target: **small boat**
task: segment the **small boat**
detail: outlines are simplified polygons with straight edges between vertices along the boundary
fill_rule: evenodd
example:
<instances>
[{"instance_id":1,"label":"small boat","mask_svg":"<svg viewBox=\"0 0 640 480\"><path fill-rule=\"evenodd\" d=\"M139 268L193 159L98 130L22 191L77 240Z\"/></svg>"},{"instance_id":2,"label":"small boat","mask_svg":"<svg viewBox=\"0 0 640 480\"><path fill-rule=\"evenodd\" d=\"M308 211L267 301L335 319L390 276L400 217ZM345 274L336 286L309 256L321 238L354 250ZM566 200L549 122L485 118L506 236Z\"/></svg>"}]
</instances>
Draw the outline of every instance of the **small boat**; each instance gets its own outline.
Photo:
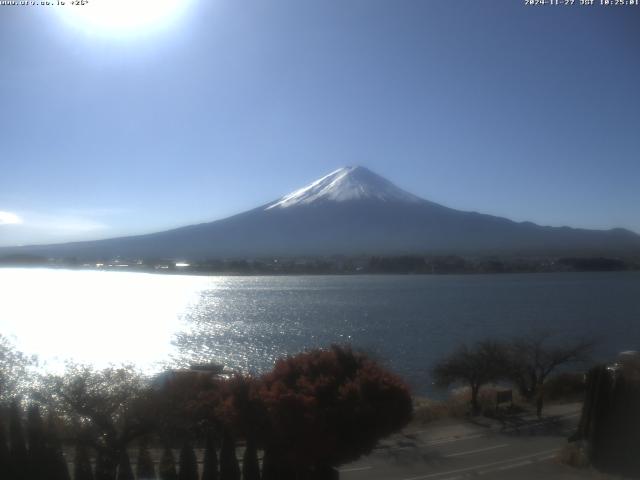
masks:
<instances>
[{"instance_id":1,"label":"small boat","mask_svg":"<svg viewBox=\"0 0 640 480\"><path fill-rule=\"evenodd\" d=\"M224 370L224 365L217 363L202 363L198 364L191 364L189 369L193 371L204 372L212 374L222 374Z\"/></svg>"}]
</instances>

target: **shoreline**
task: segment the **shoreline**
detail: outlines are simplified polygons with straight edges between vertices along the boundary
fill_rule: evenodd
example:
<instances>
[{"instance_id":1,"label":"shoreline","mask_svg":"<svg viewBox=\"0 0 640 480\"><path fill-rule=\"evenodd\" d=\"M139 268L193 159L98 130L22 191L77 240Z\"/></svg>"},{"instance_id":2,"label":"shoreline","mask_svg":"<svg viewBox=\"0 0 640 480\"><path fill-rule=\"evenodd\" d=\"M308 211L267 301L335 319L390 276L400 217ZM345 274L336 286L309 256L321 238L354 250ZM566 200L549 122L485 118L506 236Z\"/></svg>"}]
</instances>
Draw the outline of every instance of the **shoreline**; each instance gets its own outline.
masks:
<instances>
[{"instance_id":1,"label":"shoreline","mask_svg":"<svg viewBox=\"0 0 640 480\"><path fill-rule=\"evenodd\" d=\"M211 276L238 277L301 277L310 276L314 277L383 276L400 276L404 277L413 276L429 277L448 276L495 276L518 275L549 274L574 274L635 273L640 272L640 267L606 270L533 270L505 271L475 271L453 272L390 272L368 271L342 271L320 272L306 271L302 272L294 271L251 271L243 272L237 271L185 269L180 267L172 269L165 269L126 267L108 267L102 268L67 265L60 265L44 264L40 265L26 264L0 264L0 270L20 269L77 271L88 272L109 272L140 273L156 275L171 275L205 277Z\"/></svg>"}]
</instances>

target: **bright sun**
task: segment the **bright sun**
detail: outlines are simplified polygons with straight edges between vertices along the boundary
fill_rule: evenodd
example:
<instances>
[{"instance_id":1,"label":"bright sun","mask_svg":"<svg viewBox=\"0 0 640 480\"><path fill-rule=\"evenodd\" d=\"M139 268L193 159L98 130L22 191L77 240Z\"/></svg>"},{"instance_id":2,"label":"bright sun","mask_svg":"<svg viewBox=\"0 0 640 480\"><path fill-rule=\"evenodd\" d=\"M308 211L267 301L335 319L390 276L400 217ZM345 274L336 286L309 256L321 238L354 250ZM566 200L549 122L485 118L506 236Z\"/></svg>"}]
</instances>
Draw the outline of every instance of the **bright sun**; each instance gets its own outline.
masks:
<instances>
[{"instance_id":1,"label":"bright sun","mask_svg":"<svg viewBox=\"0 0 640 480\"><path fill-rule=\"evenodd\" d=\"M68 0L66 6L58 8L64 19L79 28L89 33L112 34L138 34L164 26L173 21L185 10L192 0L86 0L84 5L73 5Z\"/></svg>"}]
</instances>

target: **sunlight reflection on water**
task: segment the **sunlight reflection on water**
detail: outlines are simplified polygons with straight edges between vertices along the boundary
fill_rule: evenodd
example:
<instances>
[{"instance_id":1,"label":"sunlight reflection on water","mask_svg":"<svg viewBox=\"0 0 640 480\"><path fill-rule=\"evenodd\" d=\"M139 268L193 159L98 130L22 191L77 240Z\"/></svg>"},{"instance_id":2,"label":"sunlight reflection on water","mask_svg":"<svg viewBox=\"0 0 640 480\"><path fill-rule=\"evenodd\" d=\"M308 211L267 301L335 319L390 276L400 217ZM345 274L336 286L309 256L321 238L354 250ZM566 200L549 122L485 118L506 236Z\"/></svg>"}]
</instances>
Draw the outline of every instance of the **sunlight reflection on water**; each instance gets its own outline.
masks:
<instances>
[{"instance_id":1,"label":"sunlight reflection on water","mask_svg":"<svg viewBox=\"0 0 640 480\"><path fill-rule=\"evenodd\" d=\"M112 363L134 363L145 369L157 367L157 363L166 361L170 353L173 334L181 328L184 313L190 305L198 302L200 292L211 283L208 278L123 272L81 271L37 269L1 269L0 274L0 324L3 334L15 338L18 347L26 352L37 354L40 359L55 368L66 359L103 366Z\"/></svg>"},{"instance_id":2,"label":"sunlight reflection on water","mask_svg":"<svg viewBox=\"0 0 640 480\"><path fill-rule=\"evenodd\" d=\"M325 347L333 343L352 343L404 376L421 392L429 391L430 367L462 342L473 342L483 338L508 338L537 329L547 329L566 336L594 336L599 339L598 358L611 359L620 350L637 350L640 342L640 272L585 274L458 275L434 276L317 276L209 277L113 272L30 269L0 269L0 333L15 336L18 346L27 353L35 353L53 367L66 358L101 366L111 363L132 362L147 370L158 370L163 364L180 365L203 361L215 361L234 369L258 373L269 369L278 357L315 347Z\"/></svg>"}]
</instances>

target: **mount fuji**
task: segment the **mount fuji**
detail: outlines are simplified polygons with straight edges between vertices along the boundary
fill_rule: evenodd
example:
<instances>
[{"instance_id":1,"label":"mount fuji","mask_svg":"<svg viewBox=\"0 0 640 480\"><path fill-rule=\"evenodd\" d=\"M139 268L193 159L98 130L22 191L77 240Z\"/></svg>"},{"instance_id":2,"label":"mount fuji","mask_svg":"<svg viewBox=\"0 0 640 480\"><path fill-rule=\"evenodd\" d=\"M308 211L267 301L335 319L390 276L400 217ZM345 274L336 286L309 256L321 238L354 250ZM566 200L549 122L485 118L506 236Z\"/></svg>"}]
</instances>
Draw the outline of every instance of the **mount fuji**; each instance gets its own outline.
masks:
<instances>
[{"instance_id":1,"label":"mount fuji","mask_svg":"<svg viewBox=\"0 0 640 480\"><path fill-rule=\"evenodd\" d=\"M260 207L220 220L151 234L94 241L0 249L0 255L20 253L53 257L75 257L79 259L138 258L177 258L193 260L211 258L255 258L275 256L316 256L338 254L355 255L436 254L554 255L579 254L607 255L614 254L640 254L640 236L625 229L595 230L540 226L527 221L521 223L490 215L456 210L423 199L405 191L364 167L345 167L337 170L298 190Z\"/></svg>"}]
</instances>

